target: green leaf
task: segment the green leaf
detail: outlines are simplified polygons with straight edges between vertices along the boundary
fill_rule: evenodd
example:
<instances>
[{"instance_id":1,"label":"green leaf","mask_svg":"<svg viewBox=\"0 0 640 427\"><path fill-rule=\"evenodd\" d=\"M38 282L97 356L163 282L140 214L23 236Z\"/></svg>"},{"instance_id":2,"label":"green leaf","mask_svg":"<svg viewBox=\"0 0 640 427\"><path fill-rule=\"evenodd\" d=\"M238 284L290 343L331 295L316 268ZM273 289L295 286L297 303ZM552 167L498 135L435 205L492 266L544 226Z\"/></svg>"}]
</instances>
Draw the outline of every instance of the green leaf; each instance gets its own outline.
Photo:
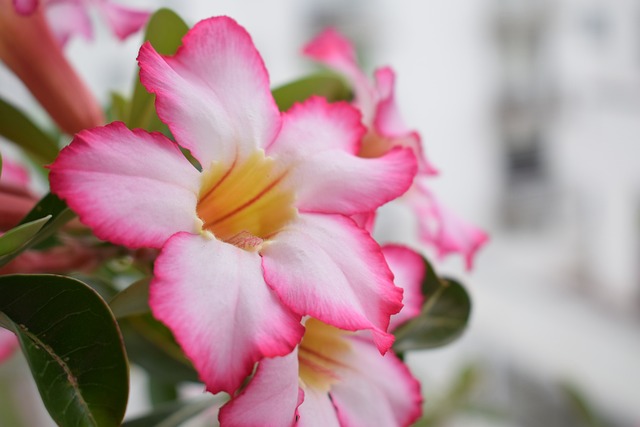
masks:
<instances>
[{"instance_id":1,"label":"green leaf","mask_svg":"<svg viewBox=\"0 0 640 427\"><path fill-rule=\"evenodd\" d=\"M168 383L193 382L199 381L197 373L178 345L168 329L149 314L130 316L119 321L130 361L145 369L151 376Z\"/></svg>"},{"instance_id":2,"label":"green leaf","mask_svg":"<svg viewBox=\"0 0 640 427\"><path fill-rule=\"evenodd\" d=\"M116 318L121 318L134 315L148 313L150 310L148 303L149 293L149 285L152 278L146 278L139 280L117 294L109 303L111 310Z\"/></svg>"},{"instance_id":3,"label":"green leaf","mask_svg":"<svg viewBox=\"0 0 640 427\"><path fill-rule=\"evenodd\" d=\"M38 202L35 206L21 221L20 225L28 224L49 217L48 221L44 224L32 238L27 241L18 249L6 255L0 256L0 266L5 265L25 250L31 248L36 248L40 245L46 246L47 240L61 227L74 217L75 215L67 206L63 201L53 194L49 193Z\"/></svg>"},{"instance_id":4,"label":"green leaf","mask_svg":"<svg viewBox=\"0 0 640 427\"><path fill-rule=\"evenodd\" d=\"M574 385L570 383L560 383L560 388L569 402L569 406L582 423L582 425L590 427L604 427L605 423L596 411L591 403L581 391Z\"/></svg>"},{"instance_id":5,"label":"green leaf","mask_svg":"<svg viewBox=\"0 0 640 427\"><path fill-rule=\"evenodd\" d=\"M160 9L152 15L147 25L144 39L150 42L157 52L163 55L169 55L174 54L177 49L181 44L182 38L185 35L189 28L181 18L174 12L168 9ZM150 131L158 131L168 134L168 128L161 122L156 113L154 104L155 100L155 96L147 92L137 77L131 103L131 108L129 118L125 123L131 128L141 128Z\"/></svg>"},{"instance_id":6,"label":"green leaf","mask_svg":"<svg viewBox=\"0 0 640 427\"><path fill-rule=\"evenodd\" d=\"M222 398L217 396L206 396L186 402L175 402L163 405L159 407L149 414L130 420L122 424L122 427L177 427L186 421L196 416L205 410L216 405L220 405L223 403Z\"/></svg>"},{"instance_id":7,"label":"green leaf","mask_svg":"<svg viewBox=\"0 0 640 427\"><path fill-rule=\"evenodd\" d=\"M275 101L281 111L287 111L294 103L303 101L314 95L323 97L332 102L352 99L352 94L351 90L344 80L336 74L326 73L319 73L295 81L272 90Z\"/></svg>"},{"instance_id":8,"label":"green leaf","mask_svg":"<svg viewBox=\"0 0 640 427\"><path fill-rule=\"evenodd\" d=\"M126 121L129 116L130 105L127 99L123 96L117 93L113 92L111 95L111 105L108 112L110 121Z\"/></svg>"},{"instance_id":9,"label":"green leaf","mask_svg":"<svg viewBox=\"0 0 640 427\"><path fill-rule=\"evenodd\" d=\"M38 231L51 219L51 215L48 215L43 218L22 224L8 231L0 237L0 256L4 256L18 250L26 243L35 236Z\"/></svg>"},{"instance_id":10,"label":"green leaf","mask_svg":"<svg viewBox=\"0 0 640 427\"><path fill-rule=\"evenodd\" d=\"M421 287L426 298L420 315L400 326L394 333L396 340L394 344L394 350L399 353L411 350L429 349L443 346L455 340L464 332L470 316L471 308L471 301L464 287L456 280L445 278L438 278L429 263L425 259L426 274Z\"/></svg>"},{"instance_id":11,"label":"green leaf","mask_svg":"<svg viewBox=\"0 0 640 427\"><path fill-rule=\"evenodd\" d=\"M0 98L0 136L1 136L13 142L28 153L40 164L47 164L53 161L56 157L59 151L56 140L43 131L38 127L21 111L4 100Z\"/></svg>"},{"instance_id":12,"label":"green leaf","mask_svg":"<svg viewBox=\"0 0 640 427\"><path fill-rule=\"evenodd\" d=\"M100 427L119 426L125 412L128 395L128 367L123 345L117 324L106 304L97 293L80 281L66 277L51 275L9 275L0 277L0 312L18 338L23 352L27 360L45 406L58 425Z\"/></svg>"}]
</instances>

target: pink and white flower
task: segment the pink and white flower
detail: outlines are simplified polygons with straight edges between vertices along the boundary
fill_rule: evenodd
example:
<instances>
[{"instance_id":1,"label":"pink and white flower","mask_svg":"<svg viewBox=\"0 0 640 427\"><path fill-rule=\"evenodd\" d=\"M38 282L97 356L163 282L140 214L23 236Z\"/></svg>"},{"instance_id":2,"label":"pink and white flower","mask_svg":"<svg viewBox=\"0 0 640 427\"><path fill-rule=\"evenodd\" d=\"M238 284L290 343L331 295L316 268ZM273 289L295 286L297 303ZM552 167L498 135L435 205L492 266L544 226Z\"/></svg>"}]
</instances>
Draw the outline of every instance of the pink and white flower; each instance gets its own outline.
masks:
<instances>
[{"instance_id":1,"label":"pink and white flower","mask_svg":"<svg viewBox=\"0 0 640 427\"><path fill-rule=\"evenodd\" d=\"M122 41L146 24L151 12L131 8L114 3L109 0L13 0L14 7L19 14L26 16L34 13L39 6L44 7L49 25L59 41L63 46L74 34L79 34L90 41L93 37L93 29L89 12L91 6L95 7L106 21L112 32Z\"/></svg>"},{"instance_id":2,"label":"pink and white flower","mask_svg":"<svg viewBox=\"0 0 640 427\"><path fill-rule=\"evenodd\" d=\"M347 330L371 329L379 351L386 352L394 338L386 332L390 316L401 309L402 291L393 285L392 274L377 243L349 217L371 211L407 191L417 168L412 150L397 148L374 160L357 157L363 132L358 111L345 103L329 104L322 98L313 98L281 115L272 97L267 71L247 32L230 18L218 17L199 22L183 39L183 45L173 57L162 57L147 42L138 56L142 84L156 96L156 110L180 145L159 134L127 129L121 122L81 132L52 165L50 177L52 191L64 199L98 237L133 248L161 248L150 289L150 304L154 315L170 327L209 390L233 392L252 371L255 363L263 358L289 354L302 337L301 316L312 316L327 324ZM180 146L189 150L203 168L199 171L183 156Z\"/></svg>"},{"instance_id":3,"label":"pink and white flower","mask_svg":"<svg viewBox=\"0 0 640 427\"><path fill-rule=\"evenodd\" d=\"M474 254L488 239L486 233L463 220L440 203L426 186L425 181L438 173L424 155L420 135L406 126L399 111L395 98L395 74L391 68L383 67L375 70L373 83L359 67L354 48L350 41L333 28L328 28L306 45L303 50L305 55L337 71L347 78L354 90L354 105L363 113L363 121L368 128L359 155L368 158L378 157L397 147L408 147L413 150L418 160L419 167L415 185L407 194L405 198L413 208L419 221L420 234L424 242L435 247L440 257L456 251L465 258L467 268L471 269Z\"/></svg>"},{"instance_id":4,"label":"pink and white flower","mask_svg":"<svg viewBox=\"0 0 640 427\"><path fill-rule=\"evenodd\" d=\"M421 415L422 400L419 383L414 379L406 366L391 352L381 356L372 341L363 334L344 331L325 324L315 319L310 319L305 322L306 331L301 344L289 355L261 361L252 380L247 387L222 408L219 417L221 425L225 427L285 427L294 425L300 427L342 427L351 426L384 427L409 426ZM420 311L423 299L420 290L421 281L425 273L424 263L419 255L405 247L393 245L383 247L385 256L396 277L395 283L404 289L405 305L402 311L392 318L392 328L417 315Z\"/></svg>"}]
</instances>

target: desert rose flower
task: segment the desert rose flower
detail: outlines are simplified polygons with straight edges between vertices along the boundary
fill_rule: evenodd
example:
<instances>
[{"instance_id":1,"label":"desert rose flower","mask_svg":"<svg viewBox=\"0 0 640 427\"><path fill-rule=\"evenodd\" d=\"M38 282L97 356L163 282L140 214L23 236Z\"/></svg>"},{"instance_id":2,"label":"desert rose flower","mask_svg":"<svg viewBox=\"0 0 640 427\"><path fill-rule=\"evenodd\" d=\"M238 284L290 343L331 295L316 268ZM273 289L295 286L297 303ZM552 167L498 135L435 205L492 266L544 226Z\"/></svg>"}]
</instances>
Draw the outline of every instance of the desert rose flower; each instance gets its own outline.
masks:
<instances>
[{"instance_id":1,"label":"desert rose flower","mask_svg":"<svg viewBox=\"0 0 640 427\"><path fill-rule=\"evenodd\" d=\"M60 128L68 134L72 134L82 129L97 126L104 123L104 117L100 105L65 58L41 11L37 10L29 16L18 15L10 0L0 0L0 58L22 81Z\"/></svg>"},{"instance_id":2,"label":"desert rose flower","mask_svg":"<svg viewBox=\"0 0 640 427\"><path fill-rule=\"evenodd\" d=\"M49 24L58 41L63 45L75 34L79 34L89 40L93 38L93 28L88 10L91 6L95 7L106 21L113 33L121 40L138 31L144 26L150 16L149 12L130 8L107 0L13 0L16 11L21 15L28 16L35 12L39 6L43 7Z\"/></svg>"},{"instance_id":3,"label":"desert rose flower","mask_svg":"<svg viewBox=\"0 0 640 427\"><path fill-rule=\"evenodd\" d=\"M99 238L132 248L161 248L150 287L150 305L154 316L169 326L211 392L235 392L260 358L288 355L299 342L303 332L301 316L312 316L327 324L347 330L370 329L380 352L388 350L394 338L386 332L390 316L401 309L402 291L393 285L392 275L376 242L349 217L357 213L371 211L407 191L417 168L412 150L397 148L380 157L368 160L357 156L363 131L359 112L346 103L328 104L323 98L313 98L281 115L273 99L265 66L246 31L230 18L216 17L201 22L188 32L175 56L162 57L147 42L138 56L142 84L156 96L157 115L168 125L177 143L160 134L128 129L121 123L80 132L51 167L50 180L53 192L62 197ZM180 146L189 150L203 169L195 168L182 154Z\"/></svg>"},{"instance_id":4,"label":"desert rose flower","mask_svg":"<svg viewBox=\"0 0 640 427\"><path fill-rule=\"evenodd\" d=\"M344 75L354 88L355 98L353 104L363 113L363 121L368 129L359 153L363 157L378 157L397 147L409 147L415 152L419 167L414 186L405 197L417 215L421 237L424 242L435 247L440 257L450 253L459 253L464 257L467 269L471 269L475 253L488 239L486 233L463 220L449 209L442 205L428 188L426 181L438 172L424 156L420 135L406 126L399 111L395 98L395 74L391 68L385 67L375 70L373 83L359 67L354 48L350 41L332 27L320 34L304 47L304 54Z\"/></svg>"},{"instance_id":5,"label":"desert rose flower","mask_svg":"<svg viewBox=\"0 0 640 427\"><path fill-rule=\"evenodd\" d=\"M391 352L382 356L368 337L363 334L344 331L327 325L315 319L309 319L305 324L306 330L303 340L296 350L287 356L264 360L259 363L255 375L246 388L221 409L219 419L222 427L345 427L349 426L390 427L408 426L417 420L421 413L422 400L419 383L414 379L405 365ZM420 285L425 272L424 263L419 255L407 248L393 245L383 247L385 256L396 277L395 283L405 289L404 309L392 319L391 329L419 314L422 303Z\"/></svg>"}]
</instances>

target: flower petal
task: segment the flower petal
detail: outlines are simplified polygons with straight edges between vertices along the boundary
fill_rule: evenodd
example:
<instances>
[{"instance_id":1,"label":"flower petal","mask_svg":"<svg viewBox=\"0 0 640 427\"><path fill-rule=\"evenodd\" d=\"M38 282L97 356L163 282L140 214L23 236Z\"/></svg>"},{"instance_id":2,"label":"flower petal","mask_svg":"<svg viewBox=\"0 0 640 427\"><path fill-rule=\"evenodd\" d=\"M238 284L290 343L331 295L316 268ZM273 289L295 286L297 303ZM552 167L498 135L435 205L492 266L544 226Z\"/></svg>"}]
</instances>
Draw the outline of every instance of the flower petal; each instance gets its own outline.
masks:
<instances>
[{"instance_id":1,"label":"flower petal","mask_svg":"<svg viewBox=\"0 0 640 427\"><path fill-rule=\"evenodd\" d=\"M345 367L336 371L342 380L332 386L331 396L340 420L340 425L359 427L381 427L408 426L420 417L422 409L422 398L418 381L413 377L406 366L390 351L382 357L372 344L355 336L350 339L354 351L341 353L341 360Z\"/></svg>"},{"instance_id":2,"label":"flower petal","mask_svg":"<svg viewBox=\"0 0 640 427\"><path fill-rule=\"evenodd\" d=\"M329 397L328 393L310 388L304 389L304 402L298 407L299 419L295 427L342 427L338 419L335 408Z\"/></svg>"},{"instance_id":3,"label":"flower petal","mask_svg":"<svg viewBox=\"0 0 640 427\"><path fill-rule=\"evenodd\" d=\"M327 28L306 45L302 51L305 55L331 68L344 75L354 87L355 97L355 103L363 114L365 123L370 123L375 107L376 97L375 90L367 77L359 67L357 61L355 50L351 42L334 28Z\"/></svg>"},{"instance_id":4,"label":"flower petal","mask_svg":"<svg viewBox=\"0 0 640 427\"><path fill-rule=\"evenodd\" d=\"M85 39L90 40L93 38L93 29L90 17L87 12L86 7L82 2L75 0L68 0L64 1L51 1L46 4L45 11L48 23L52 31L61 45L64 46L71 37L76 34L82 35Z\"/></svg>"},{"instance_id":5,"label":"flower petal","mask_svg":"<svg viewBox=\"0 0 640 427\"><path fill-rule=\"evenodd\" d=\"M3 184L6 184L27 190L31 182L29 170L21 164L9 159L6 156L2 158L1 178Z\"/></svg>"},{"instance_id":6,"label":"flower petal","mask_svg":"<svg viewBox=\"0 0 640 427\"><path fill-rule=\"evenodd\" d=\"M79 132L70 145L64 149L51 167L50 179L52 191L67 202L85 224L91 227L96 235L102 239L133 248L144 247L159 248L173 234L179 231L199 231L199 220L196 215L196 205L200 182L200 174L183 156L177 145L159 133L151 134L141 130L131 131L121 123L117 122L107 126Z\"/></svg>"},{"instance_id":7,"label":"flower petal","mask_svg":"<svg viewBox=\"0 0 640 427\"><path fill-rule=\"evenodd\" d=\"M389 328L392 332L396 327L410 319L416 317L421 311L424 300L421 290L422 281L425 274L425 264L420 255L414 251L404 246L388 244L382 247L382 251L389 266L394 276L394 284L403 289L403 308L399 313L391 317Z\"/></svg>"},{"instance_id":8,"label":"flower petal","mask_svg":"<svg viewBox=\"0 0 640 427\"><path fill-rule=\"evenodd\" d=\"M13 4L17 13L24 16L27 16L31 14L35 11L39 4L39 0L13 0Z\"/></svg>"},{"instance_id":9,"label":"flower petal","mask_svg":"<svg viewBox=\"0 0 640 427\"><path fill-rule=\"evenodd\" d=\"M381 352L385 352L393 342L393 337L386 333L390 315L397 313L401 307L402 291L393 285L391 273L377 244L368 233L360 228L349 218L338 215L307 214L301 215L270 241L265 244L261 252L265 277L267 282L287 306L300 315L309 315L336 327L349 330L371 329Z\"/></svg>"},{"instance_id":10,"label":"flower petal","mask_svg":"<svg viewBox=\"0 0 640 427\"><path fill-rule=\"evenodd\" d=\"M282 305L264 282L259 255L216 240L211 234L199 235L179 233L168 241L155 263L153 280L150 286L150 305L154 316L170 328L187 355L193 362L208 390L214 393L221 391L233 393L252 371L255 362L265 357L273 357L288 354L300 340L304 330L299 318Z\"/></svg>"},{"instance_id":11,"label":"flower petal","mask_svg":"<svg viewBox=\"0 0 640 427\"><path fill-rule=\"evenodd\" d=\"M303 400L303 393L298 384L298 354L296 350L286 356L269 359L265 359L260 362L254 376L246 388L222 408L220 412L219 422L226 427L236 427L293 426L296 420L297 408Z\"/></svg>"},{"instance_id":12,"label":"flower petal","mask_svg":"<svg viewBox=\"0 0 640 427\"><path fill-rule=\"evenodd\" d=\"M2 362L10 357L18 347L18 341L16 336L11 332L7 330L0 327L0 362Z\"/></svg>"},{"instance_id":13,"label":"flower petal","mask_svg":"<svg viewBox=\"0 0 640 427\"><path fill-rule=\"evenodd\" d=\"M150 15L149 11L138 10L116 4L106 0L102 0L95 3L101 11L113 33L121 40L136 32L145 25Z\"/></svg>"},{"instance_id":14,"label":"flower petal","mask_svg":"<svg viewBox=\"0 0 640 427\"><path fill-rule=\"evenodd\" d=\"M488 235L480 229L466 222L439 201L423 182L417 180L415 184L407 194L407 200L416 212L419 222L419 227L421 238L425 243L435 246L441 258L451 253L459 253L464 257L467 270L471 270L473 266L473 259L476 253L488 240Z\"/></svg>"},{"instance_id":15,"label":"flower petal","mask_svg":"<svg viewBox=\"0 0 640 427\"><path fill-rule=\"evenodd\" d=\"M284 115L283 128L277 139L267 150L267 154L281 162L289 171L287 180L295 189L298 209L318 212L352 214L371 211L404 193L410 186L416 171L415 159L410 150L393 150L383 157L368 159L357 157L359 142L365 130L359 123L360 114L346 103L329 104L322 98L313 98L302 104L297 104Z\"/></svg>"},{"instance_id":16,"label":"flower petal","mask_svg":"<svg viewBox=\"0 0 640 427\"><path fill-rule=\"evenodd\" d=\"M216 17L199 22L183 37L183 45L173 57L161 57L148 42L142 46L138 59L141 68L140 77L144 86L157 96L156 105L159 117L167 124L178 142L190 150L206 169L214 160L227 165L273 140L280 127L280 114L269 89L269 78L263 62L248 33L229 17Z\"/></svg>"},{"instance_id":17,"label":"flower petal","mask_svg":"<svg viewBox=\"0 0 640 427\"><path fill-rule=\"evenodd\" d=\"M376 106L376 111L373 126L376 134L380 137L386 139L389 147L403 147L410 148L414 153L418 161L418 169L421 174L428 175L437 175L438 171L425 157L420 136L417 132L408 128L401 116L395 98L395 74L391 68L387 67L379 68L375 73L375 79L379 96L379 100Z\"/></svg>"}]
</instances>

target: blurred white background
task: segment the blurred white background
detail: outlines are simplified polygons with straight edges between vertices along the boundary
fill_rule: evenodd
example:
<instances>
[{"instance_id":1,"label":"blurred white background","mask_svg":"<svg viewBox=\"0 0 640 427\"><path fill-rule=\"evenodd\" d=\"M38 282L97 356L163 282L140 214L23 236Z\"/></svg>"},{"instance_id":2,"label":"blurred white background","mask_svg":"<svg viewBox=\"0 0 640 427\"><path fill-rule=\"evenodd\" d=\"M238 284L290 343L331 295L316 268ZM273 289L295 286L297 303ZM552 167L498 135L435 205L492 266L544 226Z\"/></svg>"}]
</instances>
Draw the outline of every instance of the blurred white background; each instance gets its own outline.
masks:
<instances>
[{"instance_id":1,"label":"blurred white background","mask_svg":"<svg viewBox=\"0 0 640 427\"><path fill-rule=\"evenodd\" d=\"M390 64L398 74L398 101L407 122L422 134L427 154L442 173L432 184L440 197L463 217L488 231L492 240L479 252L472 274L464 273L462 259L455 257L435 264L439 272L460 277L473 295L474 311L469 330L461 340L445 349L412 355L408 362L423 384L427 411L436 411L465 366L473 366L473 380L461 399L448 399L445 426L640 426L640 244L640 0L406 0L401 2L389 0L273 0L163 1L139 0L126 2L143 8L172 7L190 24L208 16L224 14L232 16L249 30L269 69L274 87L315 68L300 55L301 46L326 25L334 25L354 40L367 70ZM96 19L97 37L93 42L75 38L66 49L69 57L105 106L111 91L130 93L141 35L118 43ZM0 95L34 112L38 107L17 80L2 68L0 75ZM414 243L402 216L391 210L381 219L381 238L389 239L392 228L400 230L394 239ZM603 422L595 425L581 419L565 388L576 389ZM23 362L17 359L0 368L0 379L22 384L13 370ZM133 415L145 409L144 399L137 398L129 409ZM25 425L46 425L40 417ZM46 114L38 112L37 119L46 122Z\"/></svg>"}]
</instances>

